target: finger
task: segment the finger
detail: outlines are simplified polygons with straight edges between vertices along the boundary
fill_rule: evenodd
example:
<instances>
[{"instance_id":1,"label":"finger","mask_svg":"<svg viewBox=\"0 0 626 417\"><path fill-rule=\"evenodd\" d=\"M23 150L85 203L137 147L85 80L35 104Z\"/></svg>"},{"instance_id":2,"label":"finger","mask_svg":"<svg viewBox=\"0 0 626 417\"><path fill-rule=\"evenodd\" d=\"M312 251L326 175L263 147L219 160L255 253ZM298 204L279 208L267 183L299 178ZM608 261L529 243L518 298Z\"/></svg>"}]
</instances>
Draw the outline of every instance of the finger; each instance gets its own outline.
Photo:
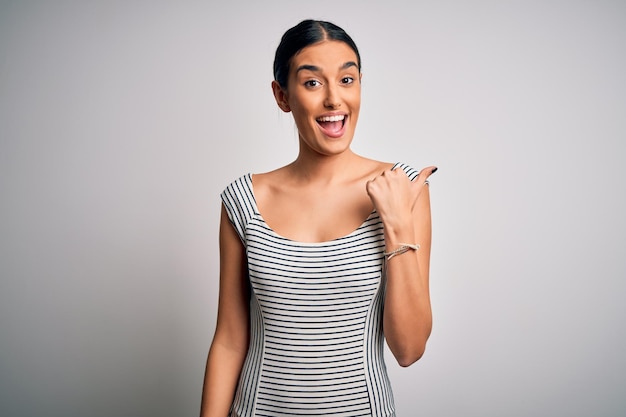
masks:
<instances>
[{"instance_id":1,"label":"finger","mask_svg":"<svg viewBox=\"0 0 626 417\"><path fill-rule=\"evenodd\" d=\"M433 173L437 171L438 168L435 166L431 166L424 168L419 172L418 176L414 182L415 183L419 185L427 185L428 183L428 179Z\"/></svg>"},{"instance_id":2,"label":"finger","mask_svg":"<svg viewBox=\"0 0 626 417\"><path fill-rule=\"evenodd\" d=\"M435 173L438 169L438 167L434 166L430 166L425 168L420 171L420 175L423 171L427 176L429 176Z\"/></svg>"},{"instance_id":3,"label":"finger","mask_svg":"<svg viewBox=\"0 0 626 417\"><path fill-rule=\"evenodd\" d=\"M419 173L417 177L412 181L412 185L413 195L415 199L414 202L415 203L421 194L424 187L429 185L428 179L432 173L437 171L437 167L433 166L428 166L430 167L423 168Z\"/></svg>"}]
</instances>

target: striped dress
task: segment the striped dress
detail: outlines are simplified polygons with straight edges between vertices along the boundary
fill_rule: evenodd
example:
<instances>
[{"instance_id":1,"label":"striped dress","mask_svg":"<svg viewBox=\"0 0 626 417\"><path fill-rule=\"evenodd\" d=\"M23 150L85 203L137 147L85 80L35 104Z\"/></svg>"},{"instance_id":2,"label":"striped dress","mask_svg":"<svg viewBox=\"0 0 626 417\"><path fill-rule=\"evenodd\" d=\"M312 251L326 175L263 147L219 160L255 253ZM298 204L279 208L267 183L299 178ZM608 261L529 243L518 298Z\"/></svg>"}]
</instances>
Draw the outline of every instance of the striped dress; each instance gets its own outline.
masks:
<instances>
[{"instance_id":1,"label":"striped dress","mask_svg":"<svg viewBox=\"0 0 626 417\"><path fill-rule=\"evenodd\" d=\"M365 416L386 417L395 415L393 396L383 357L382 311L384 296L384 279L381 275L384 249L383 223L377 213L373 211L359 228L346 236L328 242L312 243L297 242L278 235L265 223L256 205L251 178L250 173L231 183L220 195L231 222L246 248L251 289L250 312L250 343L230 413L231 417L327 416L348 417ZM418 172L403 164L397 164L412 180Z\"/></svg>"}]
</instances>

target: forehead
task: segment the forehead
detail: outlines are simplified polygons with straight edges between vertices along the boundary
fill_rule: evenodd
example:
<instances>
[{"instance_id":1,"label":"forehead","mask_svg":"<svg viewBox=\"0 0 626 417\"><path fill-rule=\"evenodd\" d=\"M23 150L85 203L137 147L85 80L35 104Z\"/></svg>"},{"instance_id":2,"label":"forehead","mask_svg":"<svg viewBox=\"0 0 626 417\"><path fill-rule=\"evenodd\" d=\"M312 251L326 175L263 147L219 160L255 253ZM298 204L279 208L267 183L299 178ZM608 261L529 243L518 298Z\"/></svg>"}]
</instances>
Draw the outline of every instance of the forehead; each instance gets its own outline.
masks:
<instances>
[{"instance_id":1,"label":"forehead","mask_svg":"<svg viewBox=\"0 0 626 417\"><path fill-rule=\"evenodd\" d=\"M355 62L358 66L358 59L356 53L344 42L332 40L324 40L304 48L295 55L292 60L291 71L295 70L302 65L312 65L318 67L322 70L335 70L341 67L348 62Z\"/></svg>"}]
</instances>

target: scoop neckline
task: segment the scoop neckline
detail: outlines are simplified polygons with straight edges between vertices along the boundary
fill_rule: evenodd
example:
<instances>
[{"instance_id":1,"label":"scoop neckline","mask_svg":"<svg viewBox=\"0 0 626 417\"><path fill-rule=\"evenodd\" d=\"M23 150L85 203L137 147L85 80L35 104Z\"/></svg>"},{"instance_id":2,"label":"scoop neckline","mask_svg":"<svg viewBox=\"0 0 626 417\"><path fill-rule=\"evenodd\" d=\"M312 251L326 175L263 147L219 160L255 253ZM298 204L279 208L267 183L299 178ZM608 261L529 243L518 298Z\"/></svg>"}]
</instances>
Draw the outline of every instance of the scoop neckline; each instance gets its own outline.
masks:
<instances>
[{"instance_id":1,"label":"scoop neckline","mask_svg":"<svg viewBox=\"0 0 626 417\"><path fill-rule=\"evenodd\" d=\"M270 233L276 237L294 244L306 246L325 246L339 243L341 241L349 238L358 233L363 227L376 213L375 207L369 214L358 226L358 227L347 234L328 240L318 242L314 241L310 242L293 239L276 232L265 220L257 205L257 201L252 180L253 173L248 173L246 177L248 185L252 198L254 206L254 212L258 220L262 222ZM397 163L393 166L396 167Z\"/></svg>"}]
</instances>

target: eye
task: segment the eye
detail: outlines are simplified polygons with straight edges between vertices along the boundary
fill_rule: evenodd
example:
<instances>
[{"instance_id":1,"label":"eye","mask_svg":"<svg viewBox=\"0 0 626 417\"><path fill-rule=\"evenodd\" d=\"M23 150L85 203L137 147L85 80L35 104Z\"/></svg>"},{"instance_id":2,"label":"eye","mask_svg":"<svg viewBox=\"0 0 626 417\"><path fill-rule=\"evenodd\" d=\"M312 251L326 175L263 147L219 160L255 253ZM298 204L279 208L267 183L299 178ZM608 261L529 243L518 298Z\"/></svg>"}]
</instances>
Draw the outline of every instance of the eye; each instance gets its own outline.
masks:
<instances>
[{"instance_id":1,"label":"eye","mask_svg":"<svg viewBox=\"0 0 626 417\"><path fill-rule=\"evenodd\" d=\"M304 86L308 88L314 88L320 86L321 84L318 80L314 80L308 80L304 82Z\"/></svg>"}]
</instances>

